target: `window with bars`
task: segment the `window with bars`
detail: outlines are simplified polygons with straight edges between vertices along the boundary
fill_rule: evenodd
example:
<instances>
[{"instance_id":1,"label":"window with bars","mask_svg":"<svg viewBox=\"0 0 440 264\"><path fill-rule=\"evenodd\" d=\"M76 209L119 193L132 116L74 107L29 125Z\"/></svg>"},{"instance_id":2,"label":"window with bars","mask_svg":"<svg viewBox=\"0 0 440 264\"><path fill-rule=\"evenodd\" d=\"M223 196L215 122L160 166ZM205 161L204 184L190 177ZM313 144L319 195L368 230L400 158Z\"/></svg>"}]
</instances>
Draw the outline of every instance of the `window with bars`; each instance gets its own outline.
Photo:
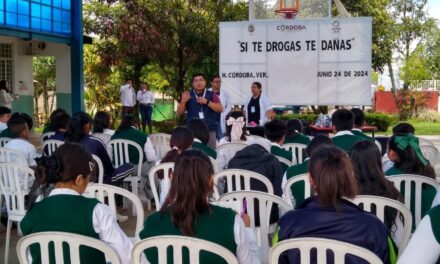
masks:
<instances>
[{"instance_id":1,"label":"window with bars","mask_svg":"<svg viewBox=\"0 0 440 264\"><path fill-rule=\"evenodd\" d=\"M6 80L9 84L10 89L11 87L11 91L14 91L13 83L13 63L12 48L12 44L0 43L0 80Z\"/></svg>"}]
</instances>

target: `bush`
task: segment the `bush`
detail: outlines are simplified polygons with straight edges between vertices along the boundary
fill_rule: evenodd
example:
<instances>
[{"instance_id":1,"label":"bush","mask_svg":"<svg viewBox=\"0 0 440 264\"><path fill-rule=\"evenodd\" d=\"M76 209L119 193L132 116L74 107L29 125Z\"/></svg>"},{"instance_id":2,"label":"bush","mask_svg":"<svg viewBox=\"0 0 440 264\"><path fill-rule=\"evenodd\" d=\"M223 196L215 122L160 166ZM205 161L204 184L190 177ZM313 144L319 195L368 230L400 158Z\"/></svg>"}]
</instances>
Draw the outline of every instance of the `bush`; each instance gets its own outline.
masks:
<instances>
[{"instance_id":1,"label":"bush","mask_svg":"<svg viewBox=\"0 0 440 264\"><path fill-rule=\"evenodd\" d=\"M152 124L155 129L157 133L162 133L171 134L173 130L177 125L177 120L173 119L168 119L170 120L156 121L152 121Z\"/></svg>"},{"instance_id":2,"label":"bush","mask_svg":"<svg viewBox=\"0 0 440 264\"><path fill-rule=\"evenodd\" d=\"M388 114L380 113L366 113L365 116L366 123L369 125L376 126L379 131L386 132L391 124L392 123L396 121L394 116Z\"/></svg>"},{"instance_id":3,"label":"bush","mask_svg":"<svg viewBox=\"0 0 440 264\"><path fill-rule=\"evenodd\" d=\"M307 120L308 123L311 124L315 123L319 115L317 114L287 114L285 115L277 115L276 118L279 119L287 121L288 120L294 119Z\"/></svg>"},{"instance_id":4,"label":"bush","mask_svg":"<svg viewBox=\"0 0 440 264\"><path fill-rule=\"evenodd\" d=\"M440 122L440 113L436 112L438 111L428 110L423 110L418 116L418 120L429 122Z\"/></svg>"}]
</instances>

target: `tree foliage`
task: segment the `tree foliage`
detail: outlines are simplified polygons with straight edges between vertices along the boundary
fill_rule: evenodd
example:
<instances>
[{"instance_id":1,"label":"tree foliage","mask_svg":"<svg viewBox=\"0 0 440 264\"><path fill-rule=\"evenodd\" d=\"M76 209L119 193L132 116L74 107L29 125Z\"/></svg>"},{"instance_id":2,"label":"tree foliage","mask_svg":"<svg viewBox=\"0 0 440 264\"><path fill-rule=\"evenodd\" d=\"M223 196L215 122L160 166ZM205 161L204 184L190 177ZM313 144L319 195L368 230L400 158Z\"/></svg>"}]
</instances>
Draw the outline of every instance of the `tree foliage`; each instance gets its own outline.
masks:
<instances>
[{"instance_id":1,"label":"tree foliage","mask_svg":"<svg viewBox=\"0 0 440 264\"><path fill-rule=\"evenodd\" d=\"M39 56L37 57L33 57L33 67L34 89L34 101L35 113L39 113L39 105L38 100L41 95L43 95L43 105L44 113L48 116L52 112L54 103L54 99L53 95L49 101L49 92L55 93L56 89L56 79L55 57L47 57Z\"/></svg>"}]
</instances>

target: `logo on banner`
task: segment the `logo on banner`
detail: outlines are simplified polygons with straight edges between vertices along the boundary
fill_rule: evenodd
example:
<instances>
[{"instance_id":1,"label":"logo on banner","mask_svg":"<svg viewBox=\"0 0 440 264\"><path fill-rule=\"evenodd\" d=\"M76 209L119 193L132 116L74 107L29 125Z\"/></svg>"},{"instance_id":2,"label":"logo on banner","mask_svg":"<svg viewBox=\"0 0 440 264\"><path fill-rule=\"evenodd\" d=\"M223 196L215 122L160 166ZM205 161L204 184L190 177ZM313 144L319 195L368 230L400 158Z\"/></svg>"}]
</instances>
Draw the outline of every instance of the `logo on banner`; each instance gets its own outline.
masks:
<instances>
[{"instance_id":1,"label":"logo on banner","mask_svg":"<svg viewBox=\"0 0 440 264\"><path fill-rule=\"evenodd\" d=\"M286 33L292 32L301 31L306 29L306 26L304 25L279 25L275 28L279 31L284 32L288 32Z\"/></svg>"},{"instance_id":2,"label":"logo on banner","mask_svg":"<svg viewBox=\"0 0 440 264\"><path fill-rule=\"evenodd\" d=\"M248 31L251 35L252 34L255 32L255 26L251 24L248 26Z\"/></svg>"},{"instance_id":3,"label":"logo on banner","mask_svg":"<svg viewBox=\"0 0 440 264\"><path fill-rule=\"evenodd\" d=\"M338 21L334 21L332 24L332 29L333 33L339 33L341 29L340 24L340 22Z\"/></svg>"}]
</instances>

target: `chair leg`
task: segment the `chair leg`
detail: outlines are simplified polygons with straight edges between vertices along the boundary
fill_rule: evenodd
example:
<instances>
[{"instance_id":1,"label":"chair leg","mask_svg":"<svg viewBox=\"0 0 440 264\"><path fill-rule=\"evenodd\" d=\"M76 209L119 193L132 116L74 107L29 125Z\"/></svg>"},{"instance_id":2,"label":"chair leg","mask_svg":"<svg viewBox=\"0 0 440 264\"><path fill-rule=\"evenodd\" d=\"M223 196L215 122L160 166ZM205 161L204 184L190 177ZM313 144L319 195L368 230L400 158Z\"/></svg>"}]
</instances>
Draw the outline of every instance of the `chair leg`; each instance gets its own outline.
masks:
<instances>
[{"instance_id":1,"label":"chair leg","mask_svg":"<svg viewBox=\"0 0 440 264\"><path fill-rule=\"evenodd\" d=\"M137 179L134 179L131 184L132 189L132 193L136 195L137 198L138 196L138 183ZM134 216L138 215L136 213L136 209L133 203L132 205L132 215Z\"/></svg>"},{"instance_id":2,"label":"chair leg","mask_svg":"<svg viewBox=\"0 0 440 264\"><path fill-rule=\"evenodd\" d=\"M8 220L7 225L6 241L5 246L5 263L8 263L9 253L10 236L12 225L12 221L10 220Z\"/></svg>"}]
</instances>

